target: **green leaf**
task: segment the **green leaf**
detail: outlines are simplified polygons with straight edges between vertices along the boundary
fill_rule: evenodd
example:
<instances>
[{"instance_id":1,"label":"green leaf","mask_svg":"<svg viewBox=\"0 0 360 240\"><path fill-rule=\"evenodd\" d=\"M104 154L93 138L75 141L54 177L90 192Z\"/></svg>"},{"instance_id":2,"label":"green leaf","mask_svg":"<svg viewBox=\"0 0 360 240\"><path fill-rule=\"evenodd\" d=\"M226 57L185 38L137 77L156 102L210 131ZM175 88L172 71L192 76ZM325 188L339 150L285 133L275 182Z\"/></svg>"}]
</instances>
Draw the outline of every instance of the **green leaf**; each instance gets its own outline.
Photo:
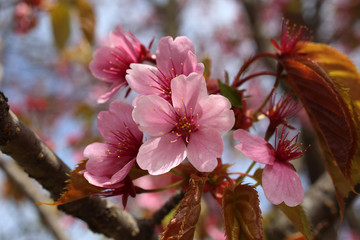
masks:
<instances>
[{"instance_id":1,"label":"green leaf","mask_svg":"<svg viewBox=\"0 0 360 240\"><path fill-rule=\"evenodd\" d=\"M200 215L201 207L201 197L203 188L206 178L197 176L193 174L189 180L189 184L185 193L184 199L182 201L173 218L169 223L167 227L162 236L161 240L171 240L169 239L184 240L193 239L195 231L195 227Z\"/></svg>"},{"instance_id":2,"label":"green leaf","mask_svg":"<svg viewBox=\"0 0 360 240\"><path fill-rule=\"evenodd\" d=\"M306 215L301 205L299 205L295 207L290 207L284 204L284 203L280 203L282 204L277 205L278 207L289 219L300 232L304 234L307 239L310 240L312 239L312 235L309 223Z\"/></svg>"},{"instance_id":3,"label":"green leaf","mask_svg":"<svg viewBox=\"0 0 360 240\"><path fill-rule=\"evenodd\" d=\"M242 97L241 93L238 92L238 90L223 83L219 80L218 79L218 83L220 88L221 94L227 98L230 102L232 106L233 107L237 107L241 108L242 106Z\"/></svg>"},{"instance_id":4,"label":"green leaf","mask_svg":"<svg viewBox=\"0 0 360 240\"><path fill-rule=\"evenodd\" d=\"M227 239L236 240L259 240L263 239L263 235L262 220L261 211L259 205L258 195L256 190L252 186L246 185L237 185L234 190L227 188L224 193L223 202L223 215L225 226L225 230Z\"/></svg>"},{"instance_id":5,"label":"green leaf","mask_svg":"<svg viewBox=\"0 0 360 240\"><path fill-rule=\"evenodd\" d=\"M91 44L93 44L94 40L94 36L95 22L96 22L93 8L86 0L77 0L76 3L77 10L80 22L80 26L83 34L86 40Z\"/></svg>"},{"instance_id":6,"label":"green leaf","mask_svg":"<svg viewBox=\"0 0 360 240\"><path fill-rule=\"evenodd\" d=\"M68 39L70 35L70 19L69 8L67 4L60 2L51 7L50 12L52 27L53 34L55 42L56 47L60 50L62 50L65 46Z\"/></svg>"}]
</instances>

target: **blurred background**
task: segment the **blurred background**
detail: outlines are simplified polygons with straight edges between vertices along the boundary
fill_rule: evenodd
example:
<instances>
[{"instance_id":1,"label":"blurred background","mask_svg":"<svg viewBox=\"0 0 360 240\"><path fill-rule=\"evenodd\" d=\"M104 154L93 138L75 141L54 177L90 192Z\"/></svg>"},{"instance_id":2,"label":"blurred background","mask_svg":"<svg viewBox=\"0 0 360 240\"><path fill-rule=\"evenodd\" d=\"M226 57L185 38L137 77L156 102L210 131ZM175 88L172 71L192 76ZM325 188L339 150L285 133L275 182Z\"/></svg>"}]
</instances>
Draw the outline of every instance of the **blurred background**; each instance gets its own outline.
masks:
<instances>
[{"instance_id":1,"label":"blurred background","mask_svg":"<svg viewBox=\"0 0 360 240\"><path fill-rule=\"evenodd\" d=\"M96 127L96 117L99 111L106 110L109 104L97 104L96 100L109 86L93 77L88 68L94 49L106 42L108 35L118 25L131 32L146 46L153 40L152 53L156 50L157 43L162 36L174 36L185 35L193 41L198 59L211 59L211 78L225 80L226 73L232 80L244 61L259 52L275 51L269 39L278 40L283 17L298 25L305 25L312 33L313 41L330 44L350 57L359 68L360 64L360 2L356 0L246 0L117 0L0 0L0 88L9 99L11 110L29 126L73 169L82 158L82 151L86 145L95 141L102 141ZM0 240L24 239L107 239L91 232L84 223L58 212L55 207L41 206L33 204L34 194L45 202L52 202L35 181L26 180L26 176L6 155L0 155L0 172ZM304 184L309 187L320 176L324 169L311 128L299 120L294 126L304 129L302 142L313 145L303 159L296 164L301 171ZM199 239L222 239L221 210L212 200L207 200L203 212L212 218L203 218L197 235ZM139 216L146 216L157 209L171 194L167 192L163 195L149 195L130 200L128 210ZM347 209L345 222L339 233L338 239L360 239L359 219L360 203L356 201ZM228 149L224 154L225 162L237 165L239 169L246 169L250 163L237 152ZM247 86L253 95L264 94L264 89L272 83L271 79L263 78ZM260 192L261 207L264 214L270 213L271 206ZM273 62L259 62L254 68L274 68ZM146 179L141 181L150 188L156 186L157 180ZM117 94L116 99L124 99L127 89L123 89ZM257 97L249 98L249 106L256 105ZM232 136L224 136L226 144L232 145ZM265 131L260 124L255 131ZM56 230L49 222L55 221ZM126 100L131 103L132 93Z\"/></svg>"}]
</instances>

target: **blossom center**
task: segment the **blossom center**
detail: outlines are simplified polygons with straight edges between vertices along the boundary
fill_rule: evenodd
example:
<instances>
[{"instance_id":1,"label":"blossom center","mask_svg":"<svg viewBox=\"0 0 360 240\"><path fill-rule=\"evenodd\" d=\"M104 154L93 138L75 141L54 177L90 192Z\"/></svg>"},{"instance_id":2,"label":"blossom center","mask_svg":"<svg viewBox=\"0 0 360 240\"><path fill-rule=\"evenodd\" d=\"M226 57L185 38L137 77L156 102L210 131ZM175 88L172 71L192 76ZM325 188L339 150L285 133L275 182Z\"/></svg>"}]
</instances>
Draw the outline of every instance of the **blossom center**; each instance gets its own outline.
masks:
<instances>
[{"instance_id":1,"label":"blossom center","mask_svg":"<svg viewBox=\"0 0 360 240\"><path fill-rule=\"evenodd\" d=\"M172 102L171 97L171 80L176 77L184 73L183 65L185 64L181 63L180 64L180 69L176 69L176 66L172 58L170 56L169 61L171 66L169 70L167 71L162 71L161 69L157 68L158 71L152 71L152 75L149 76L152 80L154 84L152 84L148 87L152 87L156 89L160 92L160 96L166 100L170 103Z\"/></svg>"},{"instance_id":2,"label":"blossom center","mask_svg":"<svg viewBox=\"0 0 360 240\"><path fill-rule=\"evenodd\" d=\"M277 143L277 139L275 139L275 157L277 161L284 162L292 160L301 157L308 148L309 146L306 148L302 150L301 147L302 143L298 144L297 142L298 138L300 132L295 135L291 140L287 139L288 133L287 131L285 134L285 127L284 127L281 134L279 141ZM276 132L275 135L276 137Z\"/></svg>"},{"instance_id":3,"label":"blossom center","mask_svg":"<svg viewBox=\"0 0 360 240\"><path fill-rule=\"evenodd\" d=\"M197 124L198 114L194 115L191 114L191 115L180 116L179 114L177 117L177 121L172 131L171 132L182 138L187 145L189 142L191 133L195 132L198 130L199 126L198 122Z\"/></svg>"},{"instance_id":4,"label":"blossom center","mask_svg":"<svg viewBox=\"0 0 360 240\"><path fill-rule=\"evenodd\" d=\"M123 122L125 129L126 130L116 130L112 131L113 136L114 140L112 142L108 142L109 148L107 151L108 157L120 159L127 159L136 157L136 156L141 145L141 141L138 140L132 133L129 129L125 122Z\"/></svg>"}]
</instances>

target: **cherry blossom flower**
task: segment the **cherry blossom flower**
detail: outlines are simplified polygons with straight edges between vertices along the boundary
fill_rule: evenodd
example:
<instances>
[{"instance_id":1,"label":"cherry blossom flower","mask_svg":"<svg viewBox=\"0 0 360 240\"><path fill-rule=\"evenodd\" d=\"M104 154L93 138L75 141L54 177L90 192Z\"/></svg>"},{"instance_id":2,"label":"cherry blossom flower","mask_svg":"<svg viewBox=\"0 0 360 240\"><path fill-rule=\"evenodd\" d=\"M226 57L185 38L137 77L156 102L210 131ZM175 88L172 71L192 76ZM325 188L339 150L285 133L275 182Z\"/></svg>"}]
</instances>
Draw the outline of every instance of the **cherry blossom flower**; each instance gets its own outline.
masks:
<instances>
[{"instance_id":1,"label":"cherry blossom flower","mask_svg":"<svg viewBox=\"0 0 360 240\"><path fill-rule=\"evenodd\" d=\"M234 133L234 138L240 142L235 148L242 152L247 157L259 163L266 164L262 176L262 184L265 195L269 201L276 205L283 202L289 206L296 206L302 202L304 195L304 191L298 174L293 166L289 161L301 157L306 149L304 150L300 150L300 146L297 144L298 134L290 140L287 139L288 133L284 126L278 141L275 136L275 147L273 147L265 140L242 129L236 130Z\"/></svg>"},{"instance_id":2,"label":"cherry blossom flower","mask_svg":"<svg viewBox=\"0 0 360 240\"><path fill-rule=\"evenodd\" d=\"M89 66L92 73L95 77L111 84L111 88L98 99L99 104L108 101L121 87L128 85L125 78L126 74L126 71L129 67L131 63L139 63L143 61L149 53L147 49L142 45L138 39L129 32L128 35L119 25L115 30L110 33L108 44L95 50L92 61Z\"/></svg>"},{"instance_id":3,"label":"cherry blossom flower","mask_svg":"<svg viewBox=\"0 0 360 240\"><path fill-rule=\"evenodd\" d=\"M273 94L270 100L269 105L268 112L264 113L266 117L270 120L269 126L266 132L266 138L264 139L269 139L274 132L277 127L281 124L291 129L295 129L287 123L287 119L294 117L301 109L301 105L297 103L294 99L294 96L290 95L285 96L281 96L279 100L275 104L276 100L276 94Z\"/></svg>"},{"instance_id":4,"label":"cherry blossom flower","mask_svg":"<svg viewBox=\"0 0 360 240\"><path fill-rule=\"evenodd\" d=\"M169 37L163 37L159 42L156 53L156 61L157 65L156 67L144 64L130 64L131 69L128 70L126 78L131 89L140 94L141 95L157 95L162 97L170 102L171 100L171 80L176 77L182 74L186 76L194 72L202 74L204 70L203 64L197 62L197 58L194 53L194 48L191 40L184 36L177 37L174 41L173 38L168 36Z\"/></svg>"},{"instance_id":5,"label":"cherry blossom flower","mask_svg":"<svg viewBox=\"0 0 360 240\"><path fill-rule=\"evenodd\" d=\"M300 26L298 27L294 24L293 26L289 26L290 24L288 20L287 21L283 21L280 39L280 45L273 40L271 40L272 44L279 50L280 50L282 56L285 55L290 55L297 54L300 49L304 46L303 44L311 40L311 35L308 29L304 26Z\"/></svg>"},{"instance_id":6,"label":"cherry blossom flower","mask_svg":"<svg viewBox=\"0 0 360 240\"><path fill-rule=\"evenodd\" d=\"M106 143L100 143L96 142L87 146L84 151L84 156L89 159L86 164L86 168L84 172L84 176L90 184L101 187L108 188L115 188L124 187L123 181L128 174L134 163L140 146L142 143L142 133L138 128L131 115L133 109L129 104L119 101L113 101L109 107L109 111L100 112L98 116L98 128L101 134L107 141Z\"/></svg>"},{"instance_id":7,"label":"cherry blossom flower","mask_svg":"<svg viewBox=\"0 0 360 240\"><path fill-rule=\"evenodd\" d=\"M221 134L230 130L234 124L234 115L230 103L225 97L218 95L208 95L206 91L206 86L204 77L196 73L192 73L187 77L183 75L174 78L171 82L172 95L171 93L172 105L162 97L155 95L140 96L137 101L133 113L133 118L142 131L153 137L149 139L140 147L137 162L142 169L148 170L150 174L155 175L165 173L177 166L187 157L189 161L198 171L205 172L211 172L217 165L217 158L220 157L223 151L223 143Z\"/></svg>"}]
</instances>

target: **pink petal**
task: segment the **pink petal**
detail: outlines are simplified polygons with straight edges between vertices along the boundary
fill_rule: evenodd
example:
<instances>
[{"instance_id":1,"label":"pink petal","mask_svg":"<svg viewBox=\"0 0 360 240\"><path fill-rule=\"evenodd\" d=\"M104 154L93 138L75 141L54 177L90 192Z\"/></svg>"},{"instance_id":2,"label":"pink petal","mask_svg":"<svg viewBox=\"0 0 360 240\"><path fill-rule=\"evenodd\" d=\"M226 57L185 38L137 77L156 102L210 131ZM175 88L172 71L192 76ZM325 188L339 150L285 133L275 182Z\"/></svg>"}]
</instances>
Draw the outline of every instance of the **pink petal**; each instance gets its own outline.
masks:
<instances>
[{"instance_id":1,"label":"pink petal","mask_svg":"<svg viewBox=\"0 0 360 240\"><path fill-rule=\"evenodd\" d=\"M187 111L187 113L196 111L195 109L198 102L201 97L207 96L206 84L203 76L199 74L193 73L188 76L181 75L173 79L171 83L172 98L172 102L175 109L182 109L183 111Z\"/></svg>"},{"instance_id":2,"label":"pink petal","mask_svg":"<svg viewBox=\"0 0 360 240\"><path fill-rule=\"evenodd\" d=\"M161 89L156 81L157 79L155 75L160 74L157 68L149 65L143 64L137 64L135 63L130 65L131 69L128 69L127 72L126 79L131 89L141 95L160 95L161 93Z\"/></svg>"},{"instance_id":3,"label":"pink petal","mask_svg":"<svg viewBox=\"0 0 360 240\"><path fill-rule=\"evenodd\" d=\"M124 54L118 50L113 48L107 47L101 47L96 49L93 55L93 61L89 64L89 68L95 77L104 81L113 83L114 82L126 82L125 78L126 72L131 62L130 60L127 60L121 64L120 64L116 58L116 55ZM111 70L114 67L116 71ZM115 65L111 63L118 63Z\"/></svg>"},{"instance_id":4,"label":"pink petal","mask_svg":"<svg viewBox=\"0 0 360 240\"><path fill-rule=\"evenodd\" d=\"M188 51L194 53L194 49L193 44L190 39L184 36L177 37L174 41L171 37L167 36L160 39L157 49L156 53L157 59L157 66L160 70L166 74L170 71L177 74L183 74L183 66L185 61L188 57ZM194 71L196 69L186 69L189 71L186 75ZM197 60L193 58L194 64L197 65Z\"/></svg>"},{"instance_id":5,"label":"pink petal","mask_svg":"<svg viewBox=\"0 0 360 240\"><path fill-rule=\"evenodd\" d=\"M203 172L210 172L214 170L217 165L217 158L221 157L223 150L223 142L220 134L216 130L210 129L203 129L195 132L191 134L188 146L187 147L187 155L190 162L198 171Z\"/></svg>"},{"instance_id":6,"label":"pink petal","mask_svg":"<svg viewBox=\"0 0 360 240\"><path fill-rule=\"evenodd\" d=\"M114 137L114 132L120 132L126 134L130 134L129 131L140 143L142 139L142 132L138 128L136 124L132 118L132 114L133 108L128 104L124 102L120 101L113 101L109 106L109 111L103 111L98 114L98 120L97 125L100 132L103 137L110 142L115 142L119 141Z\"/></svg>"},{"instance_id":7,"label":"pink petal","mask_svg":"<svg viewBox=\"0 0 360 240\"><path fill-rule=\"evenodd\" d=\"M275 152L272 146L267 142L263 139L257 136L253 135L246 131L242 129L237 129L239 130L234 131L234 139L238 140L240 142L239 144L235 146L235 148L242 152L244 155L253 160L260 163L265 164L273 164L275 160L274 153Z\"/></svg>"},{"instance_id":8,"label":"pink petal","mask_svg":"<svg viewBox=\"0 0 360 240\"><path fill-rule=\"evenodd\" d=\"M197 58L194 52L189 51L187 55L187 57L184 62L183 70L183 74L187 76L188 75L193 72L195 72L199 74L203 74L204 70L204 65L201 63L197 63Z\"/></svg>"},{"instance_id":9,"label":"pink petal","mask_svg":"<svg viewBox=\"0 0 360 240\"><path fill-rule=\"evenodd\" d=\"M119 82L114 82L107 92L103 94L99 97L97 102L100 104L104 103L111 99L119 90L121 88L126 85L126 82L122 82L118 83Z\"/></svg>"},{"instance_id":10,"label":"pink petal","mask_svg":"<svg viewBox=\"0 0 360 240\"><path fill-rule=\"evenodd\" d=\"M139 40L130 33L126 33L120 26L117 26L115 30L111 32L109 38L111 47L116 48L116 47L127 53L127 55L131 58L133 62L137 62L140 50L140 48L141 44Z\"/></svg>"},{"instance_id":11,"label":"pink petal","mask_svg":"<svg viewBox=\"0 0 360 240\"><path fill-rule=\"evenodd\" d=\"M137 158L137 162L140 167L145 170L148 170L151 175L157 175L165 173L169 171L173 168L177 166L185 159L186 155L186 147L184 142L175 135L171 134L167 134L160 137L153 138L148 140L140 147L139 152Z\"/></svg>"},{"instance_id":12,"label":"pink petal","mask_svg":"<svg viewBox=\"0 0 360 240\"><path fill-rule=\"evenodd\" d=\"M112 187L116 186L126 177L130 170L135 160L123 161L112 157L108 157L108 150L113 151L112 147L105 143L92 143L85 148L84 153L84 157L89 159L86 165L86 169L84 173L84 176L91 184L102 187L106 187L111 185Z\"/></svg>"},{"instance_id":13,"label":"pink petal","mask_svg":"<svg viewBox=\"0 0 360 240\"><path fill-rule=\"evenodd\" d=\"M200 118L199 119L200 127L212 128L220 132L220 133L224 133L232 129L234 125L235 121L235 117L233 112L231 109L230 111L231 105L227 98L219 95L211 95L204 97L199 100L199 106L198 110Z\"/></svg>"},{"instance_id":14,"label":"pink petal","mask_svg":"<svg viewBox=\"0 0 360 240\"><path fill-rule=\"evenodd\" d=\"M287 205L291 207L299 205L302 201L304 196L304 192L299 176L294 168L290 163L286 162L283 163L275 161L273 165L266 165L262 175L262 185L266 196L268 200L274 204L279 204L283 202Z\"/></svg>"},{"instance_id":15,"label":"pink petal","mask_svg":"<svg viewBox=\"0 0 360 240\"><path fill-rule=\"evenodd\" d=\"M157 137L165 134L171 131L174 127L176 119L173 107L164 99L158 96L154 95L145 95L147 96L142 96L137 99L135 107L133 111L133 118L135 122L139 125L139 129L144 132L151 136Z\"/></svg>"}]
</instances>

